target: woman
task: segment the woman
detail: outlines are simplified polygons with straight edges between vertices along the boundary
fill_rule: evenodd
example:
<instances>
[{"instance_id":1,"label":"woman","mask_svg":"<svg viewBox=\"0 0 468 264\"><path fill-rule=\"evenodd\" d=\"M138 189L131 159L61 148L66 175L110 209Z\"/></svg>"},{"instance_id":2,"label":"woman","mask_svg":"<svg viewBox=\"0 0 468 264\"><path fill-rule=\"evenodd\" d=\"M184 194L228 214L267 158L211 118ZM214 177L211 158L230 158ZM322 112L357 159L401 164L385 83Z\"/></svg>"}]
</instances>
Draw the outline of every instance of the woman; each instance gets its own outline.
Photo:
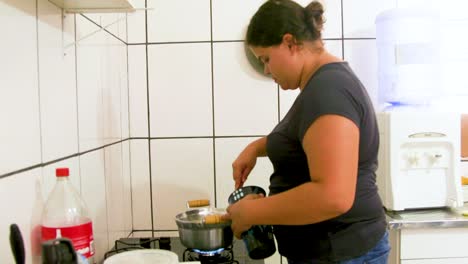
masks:
<instances>
[{"instance_id":1,"label":"woman","mask_svg":"<svg viewBox=\"0 0 468 264\"><path fill-rule=\"evenodd\" d=\"M274 171L270 178L270 197L250 196L228 207L227 217L232 220L232 228L236 237L254 225L273 225L280 254L286 257L289 263L387 263L389 249L384 210L375 183L379 135L374 111L367 92L347 63L327 52L321 39L323 7L319 2L312 2L305 8L290 0L269 0L263 4L252 18L247 31L246 41L252 52L264 65L264 70L285 90L300 88L300 94L287 114L268 136L250 143L240 154L233 164L233 173L236 189L243 186L258 157L267 155L273 164Z\"/></svg>"}]
</instances>

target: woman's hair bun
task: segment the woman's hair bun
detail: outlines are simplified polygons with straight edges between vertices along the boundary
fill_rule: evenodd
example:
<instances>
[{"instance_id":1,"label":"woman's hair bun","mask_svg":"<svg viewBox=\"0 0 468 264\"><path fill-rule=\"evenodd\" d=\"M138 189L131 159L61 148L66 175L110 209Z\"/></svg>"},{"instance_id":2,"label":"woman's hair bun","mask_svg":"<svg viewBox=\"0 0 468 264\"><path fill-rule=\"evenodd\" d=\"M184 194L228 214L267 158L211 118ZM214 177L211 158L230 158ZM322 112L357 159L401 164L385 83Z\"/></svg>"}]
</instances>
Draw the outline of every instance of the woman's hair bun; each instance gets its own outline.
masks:
<instances>
[{"instance_id":1,"label":"woman's hair bun","mask_svg":"<svg viewBox=\"0 0 468 264\"><path fill-rule=\"evenodd\" d=\"M319 0L314 0L308 5L304 7L293 0L269 0L264 2L251 19L246 34L246 41L249 46L254 46L265 47L277 45L281 43L285 34L291 34L299 44L305 41L312 41L321 40L321 32L323 28L324 20L323 16L324 12L324 8Z\"/></svg>"},{"instance_id":2,"label":"woman's hair bun","mask_svg":"<svg viewBox=\"0 0 468 264\"><path fill-rule=\"evenodd\" d=\"M320 33L323 28L323 24L325 23L325 20L323 16L324 10L323 5L318 1L314 0L304 8L305 14L306 23L310 26L314 33Z\"/></svg>"}]
</instances>

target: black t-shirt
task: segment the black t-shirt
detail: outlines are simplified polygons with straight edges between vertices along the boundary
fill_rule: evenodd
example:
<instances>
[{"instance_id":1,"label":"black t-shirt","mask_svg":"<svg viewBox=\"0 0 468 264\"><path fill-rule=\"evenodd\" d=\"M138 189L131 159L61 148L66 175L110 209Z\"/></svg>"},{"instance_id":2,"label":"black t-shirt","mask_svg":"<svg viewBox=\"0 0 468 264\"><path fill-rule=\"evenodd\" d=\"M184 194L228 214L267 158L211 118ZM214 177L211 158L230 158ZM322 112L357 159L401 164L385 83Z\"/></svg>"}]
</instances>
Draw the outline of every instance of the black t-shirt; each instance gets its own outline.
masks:
<instances>
[{"instance_id":1,"label":"black t-shirt","mask_svg":"<svg viewBox=\"0 0 468 264\"><path fill-rule=\"evenodd\" d=\"M351 209L343 215L315 224L296 226L279 225L274 227L274 231L278 244L280 254L294 260L308 259L312 258L326 260L330 262L349 259L362 255L372 248L382 237L385 232L386 224L383 206L377 191L375 172L377 168L377 158L379 143L379 134L374 110L366 90L346 62L327 64L318 69L298 96L291 108L284 118L267 137L267 154L273 165L274 171L270 178L270 195L276 194L310 181L310 175L306 156L301 144L306 131L315 120L322 115L331 114L343 116L354 122L360 130L358 172L355 199Z\"/></svg>"}]
</instances>

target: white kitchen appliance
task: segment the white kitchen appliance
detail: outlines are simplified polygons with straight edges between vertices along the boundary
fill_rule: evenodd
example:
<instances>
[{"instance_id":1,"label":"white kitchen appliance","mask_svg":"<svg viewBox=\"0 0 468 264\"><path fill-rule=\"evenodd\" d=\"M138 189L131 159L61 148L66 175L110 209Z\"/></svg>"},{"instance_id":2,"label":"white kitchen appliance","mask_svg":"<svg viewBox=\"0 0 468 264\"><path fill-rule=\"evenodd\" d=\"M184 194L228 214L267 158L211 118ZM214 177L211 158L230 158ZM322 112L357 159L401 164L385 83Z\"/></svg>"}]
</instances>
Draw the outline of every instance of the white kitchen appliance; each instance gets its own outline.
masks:
<instances>
[{"instance_id":1,"label":"white kitchen appliance","mask_svg":"<svg viewBox=\"0 0 468 264\"><path fill-rule=\"evenodd\" d=\"M441 33L440 10L428 9L426 4L418 7L398 8L384 10L376 16L376 35L379 88L378 92L379 104L387 103L394 104L428 104L441 93L442 82L441 71L441 43L440 37Z\"/></svg>"},{"instance_id":2,"label":"white kitchen appliance","mask_svg":"<svg viewBox=\"0 0 468 264\"><path fill-rule=\"evenodd\" d=\"M460 163L460 173L462 176L463 177L468 177L468 158L464 157L462 157L462 159ZM468 202L468 185L465 184L464 186L462 183L463 200L464 202ZM463 138L463 133L462 136ZM467 139L468 141L468 138Z\"/></svg>"},{"instance_id":3,"label":"white kitchen appliance","mask_svg":"<svg viewBox=\"0 0 468 264\"><path fill-rule=\"evenodd\" d=\"M461 185L460 162L460 115L455 113L446 113L422 110L381 112L377 114L380 133L379 166L377 172L377 183L380 195L387 210L397 211L409 209L445 207L456 207L463 206L463 197Z\"/></svg>"}]
</instances>

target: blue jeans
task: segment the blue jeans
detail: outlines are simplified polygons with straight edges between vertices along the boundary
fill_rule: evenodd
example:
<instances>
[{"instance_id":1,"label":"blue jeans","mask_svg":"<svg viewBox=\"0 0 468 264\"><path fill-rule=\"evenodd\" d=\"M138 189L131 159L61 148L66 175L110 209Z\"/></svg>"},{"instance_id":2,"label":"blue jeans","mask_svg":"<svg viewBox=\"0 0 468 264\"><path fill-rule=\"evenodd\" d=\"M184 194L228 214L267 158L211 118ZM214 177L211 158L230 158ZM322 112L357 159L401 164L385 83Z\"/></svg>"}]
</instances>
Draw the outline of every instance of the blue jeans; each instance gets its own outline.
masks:
<instances>
[{"instance_id":1,"label":"blue jeans","mask_svg":"<svg viewBox=\"0 0 468 264\"><path fill-rule=\"evenodd\" d=\"M388 264L388 258L390 251L390 247L388 237L388 230L384 235L382 239L378 242L376 246L370 250L365 254L357 258L352 259L338 262L335 264ZM294 261L288 258L288 264L327 264L331 262L327 262L318 260L308 260Z\"/></svg>"}]
</instances>

